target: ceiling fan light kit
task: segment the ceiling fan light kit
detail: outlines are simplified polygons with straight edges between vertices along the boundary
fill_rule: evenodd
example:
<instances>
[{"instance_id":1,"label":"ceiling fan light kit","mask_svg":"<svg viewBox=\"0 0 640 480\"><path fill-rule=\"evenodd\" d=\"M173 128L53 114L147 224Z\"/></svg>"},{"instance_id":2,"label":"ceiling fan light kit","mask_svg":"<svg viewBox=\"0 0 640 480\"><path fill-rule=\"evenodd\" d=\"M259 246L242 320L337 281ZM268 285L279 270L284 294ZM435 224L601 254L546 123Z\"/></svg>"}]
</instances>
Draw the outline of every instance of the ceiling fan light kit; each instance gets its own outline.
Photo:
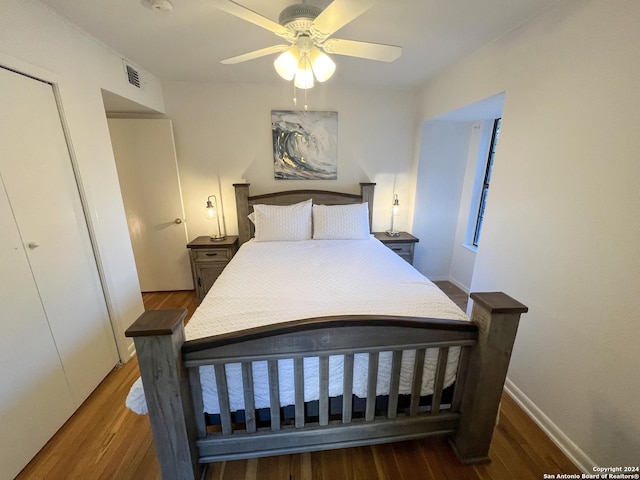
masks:
<instances>
[{"instance_id":1,"label":"ceiling fan light kit","mask_svg":"<svg viewBox=\"0 0 640 480\"><path fill-rule=\"evenodd\" d=\"M224 11L268 30L291 43L292 45L276 45L222 60L223 64L234 64L276 53L281 53L274 62L275 69L279 76L288 81L293 80L295 88L308 89L314 87L314 81L323 82L331 78L336 69L336 63L324 52L373 60L391 62L401 56L402 48L398 46L329 38L332 34L382 0L334 0L324 10L311 5L299 4L286 7L279 15L279 23L274 22L232 0L214 0L214 5Z\"/></svg>"},{"instance_id":2,"label":"ceiling fan light kit","mask_svg":"<svg viewBox=\"0 0 640 480\"><path fill-rule=\"evenodd\" d=\"M331 78L336 69L336 65L330 57L317 48L308 36L301 36L292 47L279 55L274 62L274 66L277 73L284 79L288 81L294 80L295 86L302 89L312 88L314 84L314 78L319 82L323 82Z\"/></svg>"}]
</instances>

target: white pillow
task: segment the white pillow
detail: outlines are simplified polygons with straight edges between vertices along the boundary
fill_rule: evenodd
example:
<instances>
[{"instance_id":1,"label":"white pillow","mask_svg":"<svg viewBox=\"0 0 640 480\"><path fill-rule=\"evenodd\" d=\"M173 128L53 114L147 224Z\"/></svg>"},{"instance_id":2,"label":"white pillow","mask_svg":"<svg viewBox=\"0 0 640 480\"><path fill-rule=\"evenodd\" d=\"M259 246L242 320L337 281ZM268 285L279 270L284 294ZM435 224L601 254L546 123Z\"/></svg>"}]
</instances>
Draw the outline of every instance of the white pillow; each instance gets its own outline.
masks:
<instances>
[{"instance_id":1,"label":"white pillow","mask_svg":"<svg viewBox=\"0 0 640 480\"><path fill-rule=\"evenodd\" d=\"M312 199L288 206L282 206L258 204L254 205L254 218L252 219L255 225L255 241L281 241L304 240L311 239L312 235Z\"/></svg>"},{"instance_id":2,"label":"white pillow","mask_svg":"<svg viewBox=\"0 0 640 480\"><path fill-rule=\"evenodd\" d=\"M327 205L313 205L313 239L366 239L370 237L368 203L363 203L359 204L325 206Z\"/></svg>"}]
</instances>

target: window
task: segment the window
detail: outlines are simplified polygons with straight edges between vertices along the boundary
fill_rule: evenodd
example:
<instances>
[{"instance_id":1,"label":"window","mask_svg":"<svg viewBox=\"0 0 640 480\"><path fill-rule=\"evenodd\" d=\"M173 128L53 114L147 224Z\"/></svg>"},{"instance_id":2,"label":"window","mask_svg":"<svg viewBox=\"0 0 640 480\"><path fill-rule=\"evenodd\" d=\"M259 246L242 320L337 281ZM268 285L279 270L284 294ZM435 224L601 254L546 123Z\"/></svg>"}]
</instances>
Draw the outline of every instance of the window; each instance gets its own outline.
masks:
<instances>
[{"instance_id":1,"label":"window","mask_svg":"<svg viewBox=\"0 0 640 480\"><path fill-rule=\"evenodd\" d=\"M494 122L492 135L489 150L480 197L479 207L476 218L474 235L473 238L473 246L477 247L479 243L486 205L490 183L494 157L500 130L501 119L497 118Z\"/></svg>"}]
</instances>

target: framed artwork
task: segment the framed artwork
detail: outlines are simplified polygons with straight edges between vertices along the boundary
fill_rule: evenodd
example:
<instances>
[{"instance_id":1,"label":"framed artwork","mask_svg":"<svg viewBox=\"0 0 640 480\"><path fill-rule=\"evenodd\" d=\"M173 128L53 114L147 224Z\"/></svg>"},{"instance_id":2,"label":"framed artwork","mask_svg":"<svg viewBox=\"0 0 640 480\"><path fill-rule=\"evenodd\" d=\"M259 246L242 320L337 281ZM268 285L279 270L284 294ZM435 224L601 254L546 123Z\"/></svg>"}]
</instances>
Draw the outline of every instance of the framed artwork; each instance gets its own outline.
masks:
<instances>
[{"instance_id":1,"label":"framed artwork","mask_svg":"<svg viewBox=\"0 0 640 480\"><path fill-rule=\"evenodd\" d=\"M275 179L301 180L337 180L337 112L275 110L271 112L272 124L274 173Z\"/></svg>"}]
</instances>

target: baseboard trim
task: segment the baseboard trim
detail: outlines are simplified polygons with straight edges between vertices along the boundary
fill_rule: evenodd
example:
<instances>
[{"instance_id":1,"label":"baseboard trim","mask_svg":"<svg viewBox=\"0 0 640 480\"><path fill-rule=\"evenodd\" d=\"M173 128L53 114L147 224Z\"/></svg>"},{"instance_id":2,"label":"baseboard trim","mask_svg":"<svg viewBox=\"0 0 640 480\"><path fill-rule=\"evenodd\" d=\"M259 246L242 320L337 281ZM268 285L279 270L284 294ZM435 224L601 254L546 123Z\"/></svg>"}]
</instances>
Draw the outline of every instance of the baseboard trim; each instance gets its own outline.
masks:
<instances>
[{"instance_id":1,"label":"baseboard trim","mask_svg":"<svg viewBox=\"0 0 640 480\"><path fill-rule=\"evenodd\" d=\"M544 432L563 453L585 474L593 474L594 468L598 465L583 451L541 410L509 379L506 379L504 389L525 412Z\"/></svg>"}]
</instances>

